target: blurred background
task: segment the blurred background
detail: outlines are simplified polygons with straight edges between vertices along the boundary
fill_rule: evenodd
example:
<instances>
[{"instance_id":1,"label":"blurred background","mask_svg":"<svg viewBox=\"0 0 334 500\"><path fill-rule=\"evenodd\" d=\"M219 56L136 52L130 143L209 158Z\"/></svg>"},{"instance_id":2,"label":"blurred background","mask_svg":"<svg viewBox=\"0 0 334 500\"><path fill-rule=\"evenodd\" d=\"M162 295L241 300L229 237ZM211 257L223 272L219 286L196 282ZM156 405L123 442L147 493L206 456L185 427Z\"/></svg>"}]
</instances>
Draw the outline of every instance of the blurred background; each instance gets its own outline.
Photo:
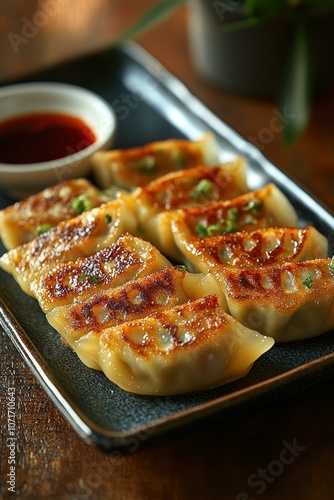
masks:
<instances>
[{"instance_id":1,"label":"blurred background","mask_svg":"<svg viewBox=\"0 0 334 500\"><path fill-rule=\"evenodd\" d=\"M146 0L125 2L121 0L25 0L1 0L0 23L1 42L0 46L1 54L0 81L3 81L19 77L43 67L52 65L60 61L68 59L103 48L110 43L147 8L155 4L154 0Z\"/></svg>"}]
</instances>

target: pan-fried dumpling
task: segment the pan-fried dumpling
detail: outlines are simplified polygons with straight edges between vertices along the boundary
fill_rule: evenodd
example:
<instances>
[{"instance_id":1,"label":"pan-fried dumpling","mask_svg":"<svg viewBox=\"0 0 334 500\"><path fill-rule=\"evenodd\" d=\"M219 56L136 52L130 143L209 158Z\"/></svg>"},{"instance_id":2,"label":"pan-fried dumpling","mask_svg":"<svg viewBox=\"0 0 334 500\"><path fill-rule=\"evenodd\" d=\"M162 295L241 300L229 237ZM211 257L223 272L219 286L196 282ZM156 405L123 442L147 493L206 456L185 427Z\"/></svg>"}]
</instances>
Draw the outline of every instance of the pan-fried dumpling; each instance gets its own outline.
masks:
<instances>
[{"instance_id":1,"label":"pan-fried dumpling","mask_svg":"<svg viewBox=\"0 0 334 500\"><path fill-rule=\"evenodd\" d=\"M219 269L211 271L220 283L226 298L230 314L247 327L255 329L265 335L272 336L277 342L285 342L304 339L317 336L334 328L334 261L330 259L317 259L304 262L297 262L271 266L257 269Z\"/></svg>"},{"instance_id":2,"label":"pan-fried dumpling","mask_svg":"<svg viewBox=\"0 0 334 500\"><path fill-rule=\"evenodd\" d=\"M162 252L172 258L182 261L182 254L175 242L175 234L184 241L189 241L195 238L203 238L214 235L234 232L244 230L249 232L260 228L272 226L289 226L293 227L297 225L297 215L292 205L281 191L273 184L269 184L263 188L247 193L228 201L221 201L205 206L193 207L162 213L150 219L142 229L142 236L150 241Z\"/></svg>"},{"instance_id":3,"label":"pan-fried dumpling","mask_svg":"<svg viewBox=\"0 0 334 500\"><path fill-rule=\"evenodd\" d=\"M144 277L124 284L118 287L95 294L84 302L54 308L47 316L49 323L57 330L68 345L75 348L74 343L84 335L91 334L99 336L102 330L129 320L145 317L153 312L162 311L186 301L187 297L183 288L183 283L186 273L179 268L167 266Z\"/></svg>"},{"instance_id":4,"label":"pan-fried dumpling","mask_svg":"<svg viewBox=\"0 0 334 500\"><path fill-rule=\"evenodd\" d=\"M66 343L76 351L86 349L92 361L92 367L96 367L97 359L97 349L93 347L98 341L102 331L107 328L128 321L144 317L156 312L164 311L178 304L182 304L190 298L201 297L206 293L206 280L202 274L192 275L178 267L165 267L142 278L128 282L117 288L95 294L88 299L82 302L54 308L47 316L49 323L59 332ZM216 283L215 285L217 290L221 293Z\"/></svg>"},{"instance_id":5,"label":"pan-fried dumpling","mask_svg":"<svg viewBox=\"0 0 334 500\"><path fill-rule=\"evenodd\" d=\"M217 282L211 275L193 274L187 272L180 266L175 267L164 267L144 277L127 282L120 286L113 289L108 289L93 295L88 299L79 303L56 307L47 315L48 322L60 333L66 344L73 348L81 358L82 354L87 365L93 368L98 368L98 345L100 336L105 329L123 322L148 316L155 312L164 311L178 304L184 303L189 299L199 298L206 295L210 292L217 292L221 304L226 308L225 299Z\"/></svg>"},{"instance_id":6,"label":"pan-fried dumpling","mask_svg":"<svg viewBox=\"0 0 334 500\"><path fill-rule=\"evenodd\" d=\"M31 282L54 268L59 263L74 260L81 256L90 255L103 248L107 247L126 231L132 232L136 224L135 218L127 209L122 200L113 200L89 211L83 213L75 218L65 221L50 229L33 240L9 251L0 258L0 267L11 274L26 293L31 294L30 287Z\"/></svg>"},{"instance_id":7,"label":"pan-fried dumpling","mask_svg":"<svg viewBox=\"0 0 334 500\"><path fill-rule=\"evenodd\" d=\"M213 133L207 132L200 141L195 141L171 139L153 143L140 147L120 150L100 151L94 154L92 158L92 167L99 186L106 189L112 185L127 189L146 185L155 179L172 171L189 168L199 165L214 165L218 163L218 158L217 147Z\"/></svg>"},{"instance_id":8,"label":"pan-fried dumpling","mask_svg":"<svg viewBox=\"0 0 334 500\"><path fill-rule=\"evenodd\" d=\"M237 379L247 374L255 361L263 354L271 348L274 343L273 339L265 337L254 331L247 329L222 310L217 296L210 295L173 308L167 311L153 314L143 319L129 322L105 330L100 337L98 357L99 365L107 377L126 391L146 395L171 395L209 388ZM85 361L85 355L81 358Z\"/></svg>"},{"instance_id":9,"label":"pan-fried dumpling","mask_svg":"<svg viewBox=\"0 0 334 500\"><path fill-rule=\"evenodd\" d=\"M304 261L310 259L327 257L328 245L327 239L313 227L309 226L304 228L286 228L277 227L260 229L249 233L244 231L213 236L201 239L197 238L190 240L183 239L183 234L174 233L175 241L183 255L183 259L188 269L206 273L216 267L256 268L283 262Z\"/></svg>"},{"instance_id":10,"label":"pan-fried dumpling","mask_svg":"<svg viewBox=\"0 0 334 500\"><path fill-rule=\"evenodd\" d=\"M153 216L160 212L200 205L207 205L220 200L227 200L247 192L245 160L241 157L232 162L213 167L199 166L189 169L176 172L172 172L153 181L147 185L137 189L131 196L134 202L136 211L140 224L144 224Z\"/></svg>"},{"instance_id":11,"label":"pan-fried dumpling","mask_svg":"<svg viewBox=\"0 0 334 500\"><path fill-rule=\"evenodd\" d=\"M33 239L41 233L46 231L60 222L74 217L85 210L99 206L103 203L110 201L110 197L100 191L87 180L82 178L64 181L48 188L0 211L0 236L3 242L4 246L8 249L14 248Z\"/></svg>"},{"instance_id":12,"label":"pan-fried dumpling","mask_svg":"<svg viewBox=\"0 0 334 500\"><path fill-rule=\"evenodd\" d=\"M76 262L71 261L60 264L54 269L32 282L30 288L45 313L56 306L60 306L84 300L96 293L109 288L114 288L123 284L128 281L142 277L167 265L171 265L165 257L151 244L139 238L127 234L122 236L114 243L90 256L77 259Z\"/></svg>"}]
</instances>

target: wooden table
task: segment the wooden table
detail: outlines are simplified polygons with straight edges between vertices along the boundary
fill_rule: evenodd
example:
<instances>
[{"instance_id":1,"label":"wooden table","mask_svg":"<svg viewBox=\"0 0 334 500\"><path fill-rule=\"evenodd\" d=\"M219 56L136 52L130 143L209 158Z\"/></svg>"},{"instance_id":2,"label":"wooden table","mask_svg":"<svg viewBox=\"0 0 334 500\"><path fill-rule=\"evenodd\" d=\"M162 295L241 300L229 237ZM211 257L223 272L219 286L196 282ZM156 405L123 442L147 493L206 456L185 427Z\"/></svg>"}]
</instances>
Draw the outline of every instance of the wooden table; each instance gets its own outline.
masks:
<instances>
[{"instance_id":1,"label":"wooden table","mask_svg":"<svg viewBox=\"0 0 334 500\"><path fill-rule=\"evenodd\" d=\"M15 416L17 438L16 453L16 490L18 498L27 499L31 498L139 500L230 499L241 500L252 499L331 500L334 496L334 441L333 422L334 416L333 377L309 387L300 386L293 394L281 394L267 402L243 407L242 412L235 410L227 411L205 420L151 446L125 455L109 456L85 444L75 433L51 402L25 365L5 334L0 333L2 404L10 386L16 387ZM267 126L273 116L274 102L256 100L227 93L208 83L194 71L189 54L186 30L186 9L181 9L165 23L139 39L140 43L162 62L220 117L246 138L257 137L260 131ZM316 101L308 130L298 145L287 151L283 148L280 136L276 135L265 147L264 154L289 175L295 178L333 209L334 135L334 91ZM1 485L6 493L9 468L7 461L10 451L2 437ZM117 8L121 11L121 3L114 0L113 23L123 25L128 18L124 8L117 19ZM3 406L1 424L3 437L7 424L7 408ZM99 0L100 7L107 9L106 2ZM102 44L104 34L95 42Z\"/></svg>"}]
</instances>

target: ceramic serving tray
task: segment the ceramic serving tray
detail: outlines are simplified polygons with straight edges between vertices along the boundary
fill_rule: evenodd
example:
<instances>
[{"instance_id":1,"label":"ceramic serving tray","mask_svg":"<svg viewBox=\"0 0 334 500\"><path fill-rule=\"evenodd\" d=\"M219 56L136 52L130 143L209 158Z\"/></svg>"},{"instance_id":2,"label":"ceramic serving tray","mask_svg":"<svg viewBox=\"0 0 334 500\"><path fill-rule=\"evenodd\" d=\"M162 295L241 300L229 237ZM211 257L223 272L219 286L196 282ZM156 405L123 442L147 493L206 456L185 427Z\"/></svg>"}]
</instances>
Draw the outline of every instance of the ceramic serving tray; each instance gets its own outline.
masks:
<instances>
[{"instance_id":1,"label":"ceramic serving tray","mask_svg":"<svg viewBox=\"0 0 334 500\"><path fill-rule=\"evenodd\" d=\"M127 393L113 384L101 373L87 368L74 353L61 343L59 334L49 326L36 300L24 294L9 275L0 270L0 324L16 347L49 396L80 436L86 441L108 450L120 449L150 439L216 412L247 403L261 396L271 395L280 391L288 391L297 384L306 383L330 372L334 365L334 332L329 332L313 340L277 345L257 361L248 376L227 385L186 395L171 397L141 397ZM289 198L297 210L301 226L312 224L329 239L330 257L334 250L334 219L330 213L268 161L262 154L219 119L188 91L186 87L150 56L135 44L130 44L121 49L100 53L35 75L31 81L60 81L76 84L93 90L111 103L117 116L118 127L115 147L121 148L130 147L168 138L188 138L196 141L208 129L216 134L222 162L242 153L247 159L249 164L248 182L252 190L273 181ZM4 195L0 195L0 208L13 202Z\"/></svg>"}]
</instances>

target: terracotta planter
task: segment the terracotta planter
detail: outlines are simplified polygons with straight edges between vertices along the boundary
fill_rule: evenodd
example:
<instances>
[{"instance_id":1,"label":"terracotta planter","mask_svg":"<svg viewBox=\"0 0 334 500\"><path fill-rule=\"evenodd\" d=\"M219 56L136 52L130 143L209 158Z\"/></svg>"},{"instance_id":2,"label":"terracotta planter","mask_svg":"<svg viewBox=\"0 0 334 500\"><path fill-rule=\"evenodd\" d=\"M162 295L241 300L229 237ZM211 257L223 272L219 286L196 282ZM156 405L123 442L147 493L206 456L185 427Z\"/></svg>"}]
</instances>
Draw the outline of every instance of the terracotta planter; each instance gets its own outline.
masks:
<instances>
[{"instance_id":1,"label":"terracotta planter","mask_svg":"<svg viewBox=\"0 0 334 500\"><path fill-rule=\"evenodd\" d=\"M189 29L191 50L194 64L200 74L229 91L264 97L275 97L284 69L285 58L291 42L296 20L284 18L274 19L260 25L224 33L223 26L229 23L245 18L245 9L241 0L212 1L202 0L190 0L189 5ZM334 87L334 72L332 62L334 46L333 28L334 24L334 12L324 14L317 13L308 18L315 66L315 87L317 93L322 92Z\"/></svg>"}]
</instances>

